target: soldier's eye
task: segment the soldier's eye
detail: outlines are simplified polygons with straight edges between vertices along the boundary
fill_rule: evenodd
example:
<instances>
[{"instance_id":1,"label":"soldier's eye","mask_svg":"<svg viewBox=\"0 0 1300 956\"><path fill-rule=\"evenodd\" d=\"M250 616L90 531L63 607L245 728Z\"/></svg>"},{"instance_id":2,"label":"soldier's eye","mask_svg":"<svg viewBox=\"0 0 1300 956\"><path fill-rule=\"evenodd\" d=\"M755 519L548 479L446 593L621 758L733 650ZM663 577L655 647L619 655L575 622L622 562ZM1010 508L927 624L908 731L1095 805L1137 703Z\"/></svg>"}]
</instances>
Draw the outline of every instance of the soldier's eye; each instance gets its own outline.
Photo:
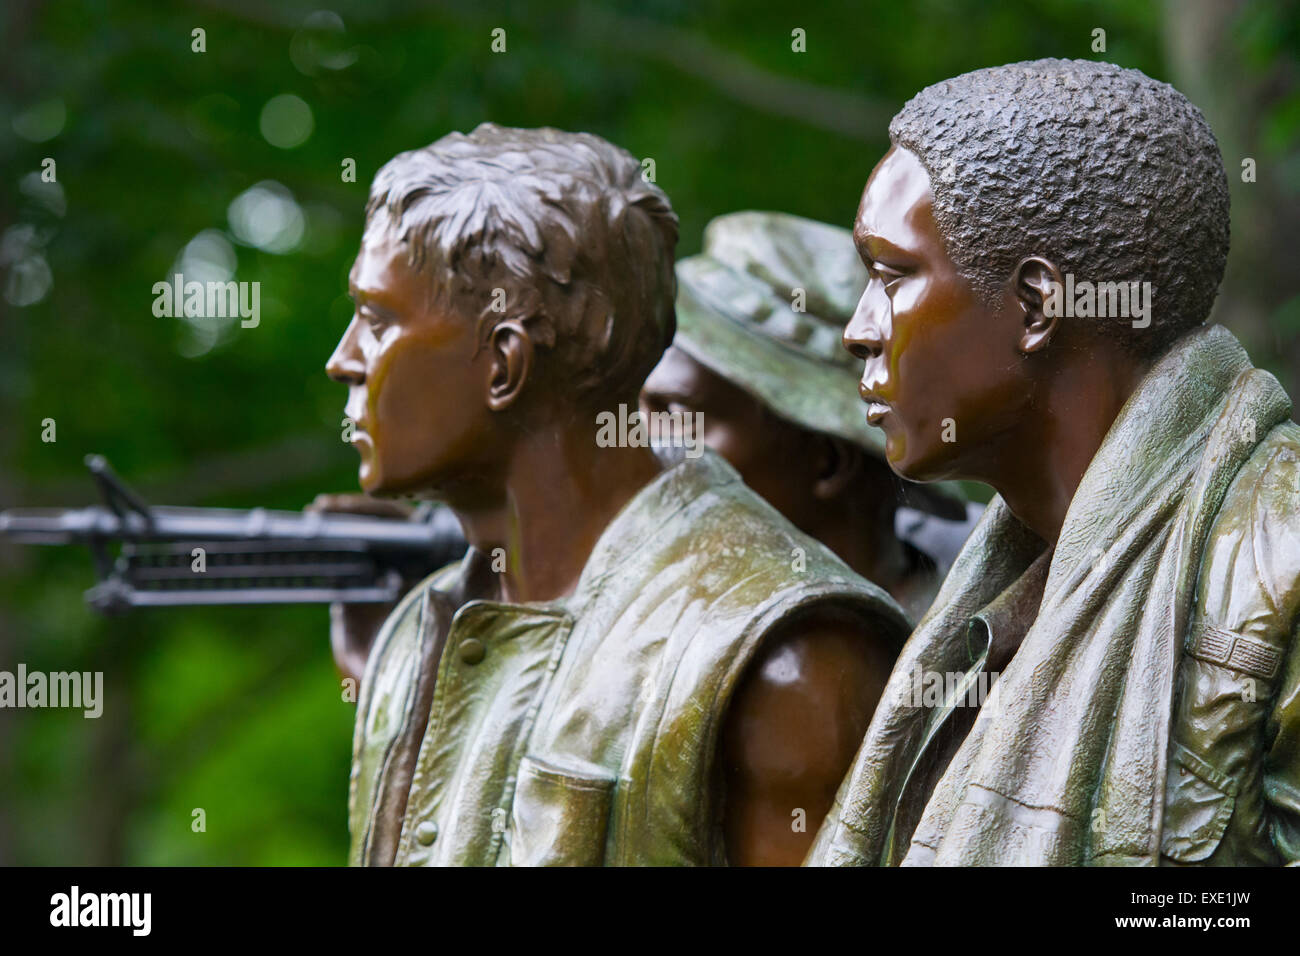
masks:
<instances>
[{"instance_id":1,"label":"soldier's eye","mask_svg":"<svg viewBox=\"0 0 1300 956\"><path fill-rule=\"evenodd\" d=\"M906 275L901 271L882 263L873 261L869 267L869 271L872 277L876 278L884 284L886 288L891 286Z\"/></svg>"},{"instance_id":2,"label":"soldier's eye","mask_svg":"<svg viewBox=\"0 0 1300 956\"><path fill-rule=\"evenodd\" d=\"M389 326L389 322L373 313L367 311L362 313L362 316L369 326L373 335L377 338L380 337Z\"/></svg>"}]
</instances>

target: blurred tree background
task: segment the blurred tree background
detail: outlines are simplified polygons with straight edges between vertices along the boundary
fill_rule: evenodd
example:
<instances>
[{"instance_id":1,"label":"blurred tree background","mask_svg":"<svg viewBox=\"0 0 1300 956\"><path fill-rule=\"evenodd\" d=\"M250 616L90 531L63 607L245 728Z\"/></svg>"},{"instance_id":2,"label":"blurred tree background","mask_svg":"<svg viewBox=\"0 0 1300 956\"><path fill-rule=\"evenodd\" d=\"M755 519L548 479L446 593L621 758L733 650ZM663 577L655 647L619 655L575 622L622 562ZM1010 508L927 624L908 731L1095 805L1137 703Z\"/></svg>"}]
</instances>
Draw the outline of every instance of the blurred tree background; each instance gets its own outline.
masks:
<instances>
[{"instance_id":1,"label":"blurred tree background","mask_svg":"<svg viewBox=\"0 0 1300 956\"><path fill-rule=\"evenodd\" d=\"M370 177L389 156L483 121L593 131L648 159L682 218L681 255L695 253L709 218L741 208L778 209L848 226L867 175L887 145L887 119L922 86L973 68L1047 56L1107 59L1174 83L1203 108L1220 138L1233 190L1233 253L1216 317L1241 334L1254 357L1300 395L1300 270L1295 269L1300 188L1300 20L1295 2L988 0L832 0L815 4L697 0L532 4L207 0L189 3L6 0L2 17L5 83L0 108L0 285L0 507L87 504L95 497L81 457L101 451L148 500L170 504L299 508L319 491L355 490L355 454L340 439L344 393L321 370L351 313L344 289ZM0 710L0 863L335 864L344 862L352 705L345 702L330 657L324 608L154 610L105 621L82 604L93 570L84 551L0 546L0 669L104 671L106 703L98 721L62 710ZM152 285L179 271L189 278L260 282L261 324L154 317ZM57 442L42 442L42 420L55 419ZM1244 158L1254 159L1255 182L1241 182ZM491 51L494 29L505 30L505 52ZM205 810L206 830L192 830L195 808ZM1105 30L1105 53L1092 51L1097 28ZM56 182L40 175L55 160Z\"/></svg>"}]
</instances>

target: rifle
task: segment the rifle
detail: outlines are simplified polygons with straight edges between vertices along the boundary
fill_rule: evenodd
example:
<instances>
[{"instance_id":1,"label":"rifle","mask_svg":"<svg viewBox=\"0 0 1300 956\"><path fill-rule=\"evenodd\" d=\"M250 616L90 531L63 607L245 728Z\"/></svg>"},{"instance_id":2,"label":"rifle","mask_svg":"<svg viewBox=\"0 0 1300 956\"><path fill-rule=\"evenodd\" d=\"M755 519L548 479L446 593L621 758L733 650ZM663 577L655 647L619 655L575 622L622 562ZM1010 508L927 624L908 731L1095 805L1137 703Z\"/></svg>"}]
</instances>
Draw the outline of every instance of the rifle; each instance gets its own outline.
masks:
<instances>
[{"instance_id":1,"label":"rifle","mask_svg":"<svg viewBox=\"0 0 1300 956\"><path fill-rule=\"evenodd\" d=\"M85 460L105 504L77 509L16 509L0 512L0 534L21 543L50 545L87 544L94 560L98 583L84 595L90 607L106 615L140 607L317 603L386 603L396 601L410 583L460 558L467 547L457 520L447 508L424 502L410 519L334 513L150 506L124 484L101 455L88 455ZM114 544L121 546L115 556L109 552Z\"/></svg>"}]
</instances>

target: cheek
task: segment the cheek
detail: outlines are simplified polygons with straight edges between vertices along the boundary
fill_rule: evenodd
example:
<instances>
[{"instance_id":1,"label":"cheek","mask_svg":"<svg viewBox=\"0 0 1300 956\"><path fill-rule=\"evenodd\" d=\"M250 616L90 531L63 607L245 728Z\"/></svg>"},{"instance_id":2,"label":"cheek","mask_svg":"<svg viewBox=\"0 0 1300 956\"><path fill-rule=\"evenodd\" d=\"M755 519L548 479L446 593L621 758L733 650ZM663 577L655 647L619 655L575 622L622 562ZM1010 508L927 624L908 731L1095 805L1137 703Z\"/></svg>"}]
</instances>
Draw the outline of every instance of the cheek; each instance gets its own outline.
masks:
<instances>
[{"instance_id":1,"label":"cheek","mask_svg":"<svg viewBox=\"0 0 1300 956\"><path fill-rule=\"evenodd\" d=\"M908 382L910 403L905 419L905 435L897 450L889 455L891 463L903 462L915 469L913 478L952 477L948 468L987 447L1018 421L1030 396L1029 383L1020 372L1017 355L1001 348L987 317L982 316L968 324L956 326L942 341L930 340L903 358L902 375Z\"/></svg>"},{"instance_id":2,"label":"cheek","mask_svg":"<svg viewBox=\"0 0 1300 956\"><path fill-rule=\"evenodd\" d=\"M954 440L979 430L971 419L978 414L990 385L990 377L1002 366L1005 357L996 356L997 338L986 313L950 287L940 285L928 288L908 301L900 297L896 303L890 363L894 412L883 421L887 442L887 458L894 464L920 461L939 451L953 448Z\"/></svg>"},{"instance_id":3,"label":"cheek","mask_svg":"<svg viewBox=\"0 0 1300 956\"><path fill-rule=\"evenodd\" d=\"M754 422L739 422L728 419L710 418L706 412L704 440L707 446L721 456L738 471L746 485L785 513L786 486L792 466L789 454L783 443L783 435L767 433L761 424Z\"/></svg>"},{"instance_id":4,"label":"cheek","mask_svg":"<svg viewBox=\"0 0 1300 956\"><path fill-rule=\"evenodd\" d=\"M419 454L431 442L444 442L458 432L457 420L481 398L475 391L475 367L468 354L442 340L446 337L427 332L420 334L408 334L386 344L372 366L368 384L368 413L378 449L388 457L409 452Z\"/></svg>"},{"instance_id":5,"label":"cheek","mask_svg":"<svg viewBox=\"0 0 1300 956\"><path fill-rule=\"evenodd\" d=\"M726 460L744 476L744 471L752 465L754 448L743 429L738 429L734 423L705 412L703 420L704 424L704 441L707 446Z\"/></svg>"},{"instance_id":6,"label":"cheek","mask_svg":"<svg viewBox=\"0 0 1300 956\"><path fill-rule=\"evenodd\" d=\"M432 356L417 344L399 343L381 356L371 380L369 395L372 413L378 430L384 432L403 431L421 417L418 410L428 407L437 390L437 378L430 374Z\"/></svg>"},{"instance_id":7,"label":"cheek","mask_svg":"<svg viewBox=\"0 0 1300 956\"><path fill-rule=\"evenodd\" d=\"M909 433L916 434L931 431L948 406L949 386L953 384L951 366L960 360L961 350L957 348L942 314L920 310L913 313L899 312L894 323L889 373L894 385L890 399L894 413L886 417L884 424L888 425L892 419Z\"/></svg>"}]
</instances>

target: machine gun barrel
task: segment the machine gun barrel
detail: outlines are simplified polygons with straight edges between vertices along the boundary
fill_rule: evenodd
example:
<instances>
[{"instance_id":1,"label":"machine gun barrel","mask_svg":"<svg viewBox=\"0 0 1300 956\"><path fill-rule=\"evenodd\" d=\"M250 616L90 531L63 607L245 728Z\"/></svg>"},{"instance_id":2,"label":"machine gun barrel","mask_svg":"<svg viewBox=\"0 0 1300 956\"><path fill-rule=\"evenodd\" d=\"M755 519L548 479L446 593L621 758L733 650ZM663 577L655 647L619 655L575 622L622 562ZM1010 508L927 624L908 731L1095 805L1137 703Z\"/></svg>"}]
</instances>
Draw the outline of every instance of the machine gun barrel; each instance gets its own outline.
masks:
<instances>
[{"instance_id":1,"label":"machine gun barrel","mask_svg":"<svg viewBox=\"0 0 1300 956\"><path fill-rule=\"evenodd\" d=\"M343 513L149 506L123 485L100 456L88 456L87 464L100 487L106 504L75 509L22 509L0 512L0 534L20 543L50 545L86 544L94 556L99 582L85 594L92 607L107 613L138 607L303 603L378 603L395 601L409 583L461 557L466 547L457 521L447 508L425 505L410 520ZM120 546L117 556L109 555L109 546Z\"/></svg>"},{"instance_id":2,"label":"machine gun barrel","mask_svg":"<svg viewBox=\"0 0 1300 956\"><path fill-rule=\"evenodd\" d=\"M154 506L149 509L150 522L135 513L121 515L101 505L74 509L16 509L0 512L0 534L24 544L64 545L86 543L96 538L182 542L196 540L231 541L306 541L324 544L352 542L375 549L417 553L428 549L448 527L445 521L431 522L340 513L278 511L261 508L239 509ZM446 509L431 509L436 514L444 514Z\"/></svg>"}]
</instances>

